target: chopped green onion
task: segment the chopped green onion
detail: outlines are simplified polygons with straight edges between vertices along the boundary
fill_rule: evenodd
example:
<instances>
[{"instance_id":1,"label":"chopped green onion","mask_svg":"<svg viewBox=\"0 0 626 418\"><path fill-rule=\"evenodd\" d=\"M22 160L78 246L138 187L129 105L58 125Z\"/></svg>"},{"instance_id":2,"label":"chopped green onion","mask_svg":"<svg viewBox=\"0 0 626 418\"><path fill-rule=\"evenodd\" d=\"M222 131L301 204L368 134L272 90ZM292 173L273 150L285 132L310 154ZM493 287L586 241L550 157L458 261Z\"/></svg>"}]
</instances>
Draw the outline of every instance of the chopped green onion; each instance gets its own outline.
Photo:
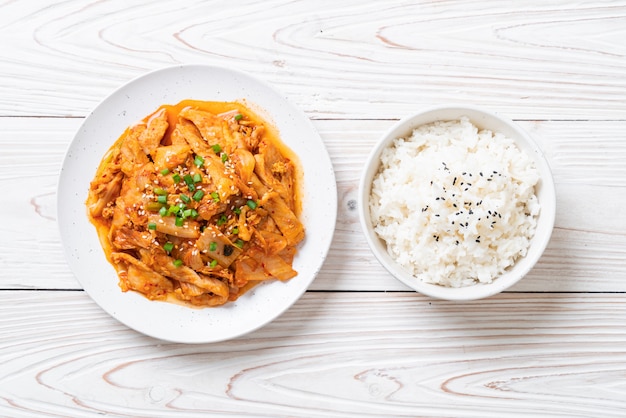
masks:
<instances>
[{"instance_id":1,"label":"chopped green onion","mask_svg":"<svg viewBox=\"0 0 626 418\"><path fill-rule=\"evenodd\" d=\"M216 192L211 192L211 196L214 201L214 202L218 202L220 201L219 194Z\"/></svg>"},{"instance_id":2,"label":"chopped green onion","mask_svg":"<svg viewBox=\"0 0 626 418\"><path fill-rule=\"evenodd\" d=\"M252 200L248 200L246 203L246 204L249 208L253 210L257 208L257 206L258 206L256 202Z\"/></svg>"},{"instance_id":3,"label":"chopped green onion","mask_svg":"<svg viewBox=\"0 0 626 418\"><path fill-rule=\"evenodd\" d=\"M202 177L201 174L197 173L193 175L193 181L194 183L198 183L202 181Z\"/></svg>"},{"instance_id":4,"label":"chopped green onion","mask_svg":"<svg viewBox=\"0 0 626 418\"><path fill-rule=\"evenodd\" d=\"M180 211L180 207L176 205L171 205L168 210L168 214L176 214Z\"/></svg>"},{"instance_id":5,"label":"chopped green onion","mask_svg":"<svg viewBox=\"0 0 626 418\"><path fill-rule=\"evenodd\" d=\"M204 164L204 158L199 155L196 155L194 159L194 164L199 167L202 167Z\"/></svg>"},{"instance_id":6,"label":"chopped green onion","mask_svg":"<svg viewBox=\"0 0 626 418\"><path fill-rule=\"evenodd\" d=\"M161 174L165 176L166 175L170 173L170 170L167 168L163 169L160 172Z\"/></svg>"},{"instance_id":7,"label":"chopped green onion","mask_svg":"<svg viewBox=\"0 0 626 418\"><path fill-rule=\"evenodd\" d=\"M183 217L191 217L192 213L192 209L185 209L183 212Z\"/></svg>"},{"instance_id":8,"label":"chopped green onion","mask_svg":"<svg viewBox=\"0 0 626 418\"><path fill-rule=\"evenodd\" d=\"M162 204L166 204L167 202L167 196L165 195L161 195L157 196L157 202Z\"/></svg>"},{"instance_id":9,"label":"chopped green onion","mask_svg":"<svg viewBox=\"0 0 626 418\"><path fill-rule=\"evenodd\" d=\"M197 210L196 210L192 208L191 211L191 215L189 215L193 218L195 218L199 215L198 214Z\"/></svg>"},{"instance_id":10,"label":"chopped green onion","mask_svg":"<svg viewBox=\"0 0 626 418\"><path fill-rule=\"evenodd\" d=\"M183 179L188 187L188 188L190 191L194 191L195 189L195 187L192 176L188 174L184 176Z\"/></svg>"},{"instance_id":11,"label":"chopped green onion","mask_svg":"<svg viewBox=\"0 0 626 418\"><path fill-rule=\"evenodd\" d=\"M196 201L200 201L204 195L204 191L202 190L197 190L193 196L193 199Z\"/></svg>"},{"instance_id":12,"label":"chopped green onion","mask_svg":"<svg viewBox=\"0 0 626 418\"><path fill-rule=\"evenodd\" d=\"M209 250L212 251L216 251L217 249L217 243L215 242L211 242L209 245Z\"/></svg>"},{"instance_id":13,"label":"chopped green onion","mask_svg":"<svg viewBox=\"0 0 626 418\"><path fill-rule=\"evenodd\" d=\"M155 194L160 196L162 195L166 195L168 194L167 190L166 190L162 188L158 187L153 189Z\"/></svg>"},{"instance_id":14,"label":"chopped green onion","mask_svg":"<svg viewBox=\"0 0 626 418\"><path fill-rule=\"evenodd\" d=\"M217 219L217 223L216 221L217 226L220 226L227 222L227 218L223 213L218 220Z\"/></svg>"},{"instance_id":15,"label":"chopped green onion","mask_svg":"<svg viewBox=\"0 0 626 418\"><path fill-rule=\"evenodd\" d=\"M243 248L244 242L242 239L237 239L234 243L234 245L238 247L239 248Z\"/></svg>"},{"instance_id":16,"label":"chopped green onion","mask_svg":"<svg viewBox=\"0 0 626 418\"><path fill-rule=\"evenodd\" d=\"M171 242L167 242L163 245L163 249L169 254L173 250L174 246L175 245Z\"/></svg>"},{"instance_id":17,"label":"chopped green onion","mask_svg":"<svg viewBox=\"0 0 626 418\"><path fill-rule=\"evenodd\" d=\"M221 146L218 144L216 144L211 147L213 151L217 154L218 153L222 150Z\"/></svg>"},{"instance_id":18,"label":"chopped green onion","mask_svg":"<svg viewBox=\"0 0 626 418\"><path fill-rule=\"evenodd\" d=\"M175 225L178 227L182 227L184 224L184 219L179 217L177 217L175 221Z\"/></svg>"},{"instance_id":19,"label":"chopped green onion","mask_svg":"<svg viewBox=\"0 0 626 418\"><path fill-rule=\"evenodd\" d=\"M192 200L191 199L188 195L184 194L182 194L179 196L182 201L186 203L188 203Z\"/></svg>"},{"instance_id":20,"label":"chopped green onion","mask_svg":"<svg viewBox=\"0 0 626 418\"><path fill-rule=\"evenodd\" d=\"M238 121L242 119L243 117L243 115L242 114L239 114L235 115L234 119Z\"/></svg>"},{"instance_id":21,"label":"chopped green onion","mask_svg":"<svg viewBox=\"0 0 626 418\"><path fill-rule=\"evenodd\" d=\"M234 213L238 215L241 214L241 209L240 207L236 207L233 211Z\"/></svg>"},{"instance_id":22,"label":"chopped green onion","mask_svg":"<svg viewBox=\"0 0 626 418\"><path fill-rule=\"evenodd\" d=\"M238 227L234 227L232 230L233 235L234 234L238 234L239 232L239 231Z\"/></svg>"},{"instance_id":23,"label":"chopped green onion","mask_svg":"<svg viewBox=\"0 0 626 418\"><path fill-rule=\"evenodd\" d=\"M162 206L159 211L159 214L162 216L166 216L168 212L167 208L164 206Z\"/></svg>"},{"instance_id":24,"label":"chopped green onion","mask_svg":"<svg viewBox=\"0 0 626 418\"><path fill-rule=\"evenodd\" d=\"M214 259L214 261L213 259L209 265L212 268L216 267L218 263L217 260Z\"/></svg>"},{"instance_id":25,"label":"chopped green onion","mask_svg":"<svg viewBox=\"0 0 626 418\"><path fill-rule=\"evenodd\" d=\"M227 161L228 159L228 155L226 153L222 153L221 158L221 160L223 163Z\"/></svg>"},{"instance_id":26,"label":"chopped green onion","mask_svg":"<svg viewBox=\"0 0 626 418\"><path fill-rule=\"evenodd\" d=\"M153 212L159 211L163 206L160 203L156 202L147 202L145 206L146 210Z\"/></svg>"},{"instance_id":27,"label":"chopped green onion","mask_svg":"<svg viewBox=\"0 0 626 418\"><path fill-rule=\"evenodd\" d=\"M175 183L179 183L181 180L181 178L179 174L178 173L174 173L172 177L172 179L173 179Z\"/></svg>"},{"instance_id":28,"label":"chopped green onion","mask_svg":"<svg viewBox=\"0 0 626 418\"><path fill-rule=\"evenodd\" d=\"M147 225L147 228L150 230L156 230L157 224L153 222L149 222Z\"/></svg>"},{"instance_id":29,"label":"chopped green onion","mask_svg":"<svg viewBox=\"0 0 626 418\"><path fill-rule=\"evenodd\" d=\"M174 266L179 267L181 267L183 265L183 261L181 259L177 259L173 261Z\"/></svg>"}]
</instances>

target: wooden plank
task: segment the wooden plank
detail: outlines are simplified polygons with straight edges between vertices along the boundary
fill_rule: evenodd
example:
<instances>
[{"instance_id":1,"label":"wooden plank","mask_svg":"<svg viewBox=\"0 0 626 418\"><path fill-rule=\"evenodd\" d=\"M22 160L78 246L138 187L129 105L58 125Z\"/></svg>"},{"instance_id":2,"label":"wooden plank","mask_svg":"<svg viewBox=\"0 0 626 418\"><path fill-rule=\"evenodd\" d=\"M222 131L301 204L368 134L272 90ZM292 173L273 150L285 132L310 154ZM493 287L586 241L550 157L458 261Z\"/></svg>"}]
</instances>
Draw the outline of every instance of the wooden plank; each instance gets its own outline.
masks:
<instances>
[{"instance_id":1,"label":"wooden plank","mask_svg":"<svg viewBox=\"0 0 626 418\"><path fill-rule=\"evenodd\" d=\"M159 342L129 330L100 310L83 292L0 291L0 415L15 417L37 416L192 417L246 412L256 416L299 416L332 417L373 416L500 417L505 415L554 417L571 416L621 417L626 407L623 385L626 362L626 313L624 295L564 295L510 294L470 303L440 302L405 293L308 293L288 311L272 323L248 335L232 341L207 345L184 345Z\"/></svg>"},{"instance_id":2,"label":"wooden plank","mask_svg":"<svg viewBox=\"0 0 626 418\"><path fill-rule=\"evenodd\" d=\"M553 121L549 122L520 122L521 126L531 132L544 150L553 170L557 188L558 210L555 230L545 255L534 270L512 290L525 291L626 291L626 218L618 216L626 201L626 143L622 140L626 122ZM82 120L59 118L3 118L4 133L0 141L0 187L3 197L2 213L11 221L0 223L0 279L0 288L80 289L64 259L56 223L56 181L65 150ZM391 277L376 261L366 244L361 231L355 206L359 176L368 154L378 138L394 121L316 120L315 125L320 133L331 156L337 180L339 209L335 235L327 261L311 289L319 290L405 290L404 286Z\"/></svg>"},{"instance_id":3,"label":"wooden plank","mask_svg":"<svg viewBox=\"0 0 626 418\"><path fill-rule=\"evenodd\" d=\"M134 2L132 6L121 0L86 3L78 1L52 3L42 0L27 2L3 2L0 6L0 37L3 61L0 82L0 115L84 116L104 97L124 83L148 71L182 63L204 63L246 70L272 84L314 118L397 119L426 106L451 102L482 105L517 119L623 119L626 111L626 45L623 41L626 1L605 2L537 1L514 2L486 1L435 2L417 1L364 2L360 1L320 2L274 0L263 2L246 1L233 8L222 2L174 2L165 0Z\"/></svg>"}]
</instances>

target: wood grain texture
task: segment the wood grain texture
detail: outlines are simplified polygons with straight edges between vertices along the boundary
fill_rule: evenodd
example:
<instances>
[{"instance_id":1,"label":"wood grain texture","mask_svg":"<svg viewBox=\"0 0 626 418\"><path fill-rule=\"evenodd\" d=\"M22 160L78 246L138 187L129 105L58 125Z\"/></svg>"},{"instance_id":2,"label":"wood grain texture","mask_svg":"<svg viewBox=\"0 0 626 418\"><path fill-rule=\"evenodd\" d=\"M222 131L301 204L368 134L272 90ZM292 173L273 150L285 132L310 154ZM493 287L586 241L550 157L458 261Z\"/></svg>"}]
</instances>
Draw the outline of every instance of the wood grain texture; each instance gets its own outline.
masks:
<instances>
[{"instance_id":1,"label":"wood grain texture","mask_svg":"<svg viewBox=\"0 0 626 418\"><path fill-rule=\"evenodd\" d=\"M531 1L521 2L479 1L400 1L377 2L347 1L241 1L234 7L228 1L124 1L11 1L0 3L0 115L85 116L99 101L124 82L155 68L189 62L222 65L250 72L271 83L314 118L385 119L403 117L419 107L451 102L486 106L518 119L623 119L626 111L626 1Z\"/></svg>"},{"instance_id":2,"label":"wood grain texture","mask_svg":"<svg viewBox=\"0 0 626 418\"><path fill-rule=\"evenodd\" d=\"M534 270L512 290L519 291L626 291L626 218L619 216L626 198L626 141L622 140L626 122L576 122L575 127L569 122L520 122L521 126L532 134L545 152L554 174L557 190L557 209L556 230L544 256ZM64 257L56 224L56 184L64 153L83 119L49 118L2 118L4 131L0 139L0 188L4 201L2 211L12 222L0 223L0 234L11 239L0 241L0 288L76 289L81 287L69 271ZM355 204L360 173L369 152L380 135L392 125L393 121L355 121L315 120L315 127L319 131L331 157L338 184L338 219L334 238L328 258L312 288L316 290L402 290L406 288L390 276L376 261L366 244L359 223Z\"/></svg>"},{"instance_id":3,"label":"wood grain texture","mask_svg":"<svg viewBox=\"0 0 626 418\"><path fill-rule=\"evenodd\" d=\"M626 313L624 295L501 295L485 301L464 304L435 301L411 294L308 293L276 321L253 333L232 341L207 345L185 345L162 343L128 330L95 306L83 292L13 292L0 292L0 415L15 416L132 417L199 417L213 414L245 416L286 416L337 417L372 416L493 417L511 416L578 417L588 416L621 417L626 408L624 376L626 372Z\"/></svg>"},{"instance_id":4,"label":"wood grain texture","mask_svg":"<svg viewBox=\"0 0 626 418\"><path fill-rule=\"evenodd\" d=\"M626 0L609 0L500 2L496 0L388 1L384 2L279 0L255 1L8 0L0 3L0 294L0 416L15 418L48 417L204 417L209 416L306 417L624 417L626 404L626 220L622 214L626 199ZM328 258L310 290L287 312L260 330L231 341L207 345L185 345L160 342L130 330L102 311L81 288L65 261L56 222L56 186L63 155L84 117L106 96L126 82L153 69L185 63L200 63L237 68L267 81L312 118L331 156L338 187L338 221ZM356 198L359 176L371 147L396 120L425 107L443 103L478 104L517 121L537 139L553 170L557 191L557 225L544 256L526 278L506 293L472 303L452 303L430 299L409 291L382 269L367 247L357 219Z\"/></svg>"}]
</instances>

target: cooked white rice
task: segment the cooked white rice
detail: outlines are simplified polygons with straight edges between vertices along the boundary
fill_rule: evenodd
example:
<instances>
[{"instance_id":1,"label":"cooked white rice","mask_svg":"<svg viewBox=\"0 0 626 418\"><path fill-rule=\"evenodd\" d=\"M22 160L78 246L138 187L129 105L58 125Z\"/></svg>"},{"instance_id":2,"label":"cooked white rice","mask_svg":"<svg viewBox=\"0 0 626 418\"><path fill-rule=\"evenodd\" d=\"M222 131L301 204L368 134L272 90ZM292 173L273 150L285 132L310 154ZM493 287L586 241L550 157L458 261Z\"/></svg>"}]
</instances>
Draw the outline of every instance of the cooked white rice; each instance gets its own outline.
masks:
<instances>
[{"instance_id":1,"label":"cooked white rice","mask_svg":"<svg viewBox=\"0 0 626 418\"><path fill-rule=\"evenodd\" d=\"M513 140L501 134L485 130L481 131L464 117L459 120L437 122L421 126L414 130L410 138L398 138L382 152L380 169L373 181L370 203L370 210L376 233L386 242L389 255L420 280L449 287L458 287L491 282L526 253L535 230L540 207L534 191L540 176L532 160L516 146Z\"/></svg>"}]
</instances>

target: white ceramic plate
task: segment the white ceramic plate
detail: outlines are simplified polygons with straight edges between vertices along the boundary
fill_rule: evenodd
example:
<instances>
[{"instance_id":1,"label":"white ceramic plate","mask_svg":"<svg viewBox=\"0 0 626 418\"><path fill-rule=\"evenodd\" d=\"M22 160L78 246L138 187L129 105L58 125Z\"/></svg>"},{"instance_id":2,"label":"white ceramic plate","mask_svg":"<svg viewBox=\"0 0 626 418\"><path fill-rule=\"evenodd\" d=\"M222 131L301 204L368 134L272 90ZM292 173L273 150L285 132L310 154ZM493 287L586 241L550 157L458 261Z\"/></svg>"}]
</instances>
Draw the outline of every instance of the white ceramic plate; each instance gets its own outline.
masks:
<instances>
[{"instance_id":1,"label":"white ceramic plate","mask_svg":"<svg viewBox=\"0 0 626 418\"><path fill-rule=\"evenodd\" d=\"M190 343L216 342L234 338L255 330L276 318L300 298L317 275L326 257L334 232L337 209L336 183L330 158L320 137L305 114L289 102L270 86L244 73L214 66L184 65L151 72L124 85L99 104L83 123L69 147L64 160L58 187L58 219L62 242L70 267L88 294L108 313L129 327L147 335L167 341ZM94 226L88 221L85 203L90 182L104 154L126 127L140 120L163 104L175 104L184 99L212 101L242 101L277 127L282 141L298 155L304 175L301 219L306 229L306 238L300 245L294 264L297 276L287 282L272 281L256 287L234 302L218 308L195 309L165 302L150 301L134 291L123 293L118 286L118 276L105 257Z\"/></svg>"}]
</instances>

